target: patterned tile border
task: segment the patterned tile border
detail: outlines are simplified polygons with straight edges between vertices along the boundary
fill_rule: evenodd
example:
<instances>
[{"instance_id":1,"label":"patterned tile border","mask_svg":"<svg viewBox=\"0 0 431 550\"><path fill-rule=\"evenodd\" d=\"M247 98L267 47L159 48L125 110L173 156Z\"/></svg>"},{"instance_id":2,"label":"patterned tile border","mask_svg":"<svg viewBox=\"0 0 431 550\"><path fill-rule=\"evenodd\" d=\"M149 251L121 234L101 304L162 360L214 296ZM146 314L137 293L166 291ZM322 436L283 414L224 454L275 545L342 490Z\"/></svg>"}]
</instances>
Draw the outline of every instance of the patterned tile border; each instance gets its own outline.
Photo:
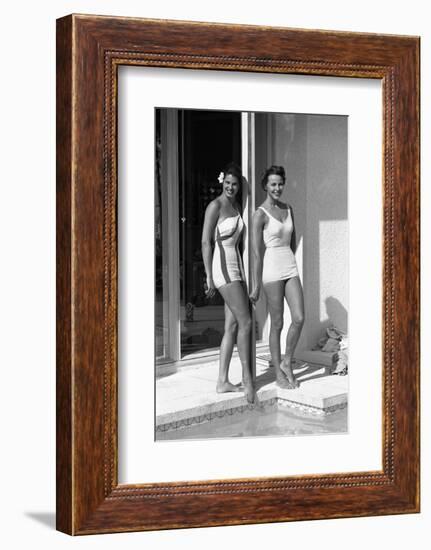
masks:
<instances>
[{"instance_id":1,"label":"patterned tile border","mask_svg":"<svg viewBox=\"0 0 431 550\"><path fill-rule=\"evenodd\" d=\"M156 432L164 432L176 430L194 425L212 421L213 419L226 417L244 413L248 410L253 410L257 406L266 408L275 405L284 408L296 409L309 414L317 416L325 416L347 407L347 402L338 404L322 409L276 397L264 400L260 400L259 405L251 404L247 404L227 409L206 413L183 419L162 424L156 425Z\"/></svg>"},{"instance_id":2,"label":"patterned tile border","mask_svg":"<svg viewBox=\"0 0 431 550\"><path fill-rule=\"evenodd\" d=\"M277 404L282 408L287 408L296 409L309 414L319 416L326 416L331 414L339 410L346 408L348 404L347 401L330 406L323 409L321 408L311 406L280 398L277 398Z\"/></svg>"}]
</instances>

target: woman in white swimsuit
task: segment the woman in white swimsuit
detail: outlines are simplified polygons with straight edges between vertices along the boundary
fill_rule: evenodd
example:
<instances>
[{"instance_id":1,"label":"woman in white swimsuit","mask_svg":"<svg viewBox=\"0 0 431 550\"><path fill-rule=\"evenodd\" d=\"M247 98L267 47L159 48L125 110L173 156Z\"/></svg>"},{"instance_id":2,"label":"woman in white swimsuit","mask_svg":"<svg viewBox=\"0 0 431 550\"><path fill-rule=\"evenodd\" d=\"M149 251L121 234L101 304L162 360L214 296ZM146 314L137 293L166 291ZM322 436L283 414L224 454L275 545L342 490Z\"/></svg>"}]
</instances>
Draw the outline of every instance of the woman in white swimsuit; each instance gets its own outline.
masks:
<instances>
[{"instance_id":1,"label":"woman in white swimsuit","mask_svg":"<svg viewBox=\"0 0 431 550\"><path fill-rule=\"evenodd\" d=\"M242 261L238 247L244 225L239 210L239 206L236 198L241 186L242 178L241 172L238 166L230 164L223 174L223 193L211 202L206 209L202 237L202 252L207 278L207 295L210 299L218 289L225 302L225 321L224 334L220 347L220 358L219 375L216 388L217 393L241 391L241 387L236 386L229 382L228 373L234 345L236 340L240 359L242 366L242 380L245 394L248 402L254 402L254 391L250 365L250 353L251 319Z\"/></svg>"},{"instance_id":2,"label":"woman in white swimsuit","mask_svg":"<svg viewBox=\"0 0 431 550\"><path fill-rule=\"evenodd\" d=\"M271 322L269 341L272 363L275 368L277 384L284 388L293 389L300 386L292 371L292 359L304 322L304 307L303 292L294 254L296 247L293 214L291 206L280 201L285 184L285 169L280 166L272 166L266 170L261 185L268 195L253 215L252 231L253 235L254 269L254 286L249 298L254 304L258 299L262 285L267 298ZM281 361L280 338L283 323L284 300L286 300L291 312L291 323L287 335L284 359Z\"/></svg>"}]
</instances>

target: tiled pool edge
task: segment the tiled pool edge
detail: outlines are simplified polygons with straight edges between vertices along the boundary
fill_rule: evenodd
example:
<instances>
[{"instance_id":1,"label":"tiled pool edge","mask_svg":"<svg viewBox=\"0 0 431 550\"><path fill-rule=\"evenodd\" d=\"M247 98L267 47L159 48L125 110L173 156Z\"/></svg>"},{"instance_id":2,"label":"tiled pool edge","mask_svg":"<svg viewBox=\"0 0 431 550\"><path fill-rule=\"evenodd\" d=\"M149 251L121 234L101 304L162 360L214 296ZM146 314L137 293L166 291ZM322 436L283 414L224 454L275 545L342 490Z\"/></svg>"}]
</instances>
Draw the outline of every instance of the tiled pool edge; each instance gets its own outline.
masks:
<instances>
[{"instance_id":1,"label":"tiled pool edge","mask_svg":"<svg viewBox=\"0 0 431 550\"><path fill-rule=\"evenodd\" d=\"M288 399L284 396L279 396L276 388L258 394L259 402L256 404L248 404L244 398L240 399L244 402L239 405L228 407L229 402L233 401L237 403L239 399L234 399L181 411L160 416L156 418L156 433L172 431L198 424L209 422L214 419L232 415L241 414L247 410L252 410L258 407L268 407L276 404L283 408L295 409L316 416L324 416L330 414L347 407L347 394L341 394L326 399L328 402L326 407L322 408ZM279 390L281 393L287 390Z\"/></svg>"}]
</instances>

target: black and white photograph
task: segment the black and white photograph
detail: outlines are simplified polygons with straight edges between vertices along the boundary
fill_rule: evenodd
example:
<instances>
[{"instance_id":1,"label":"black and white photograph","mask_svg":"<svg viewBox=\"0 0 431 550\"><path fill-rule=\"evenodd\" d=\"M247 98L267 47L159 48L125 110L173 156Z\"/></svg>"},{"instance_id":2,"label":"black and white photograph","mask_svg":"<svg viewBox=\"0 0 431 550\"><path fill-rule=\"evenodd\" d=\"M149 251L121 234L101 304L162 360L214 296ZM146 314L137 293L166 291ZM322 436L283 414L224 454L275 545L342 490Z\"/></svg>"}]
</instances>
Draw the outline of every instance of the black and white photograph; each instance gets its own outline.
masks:
<instances>
[{"instance_id":1,"label":"black and white photograph","mask_svg":"<svg viewBox=\"0 0 431 550\"><path fill-rule=\"evenodd\" d=\"M62 0L38 3L19 0L4 3L2 33L4 64L1 92L3 144L1 217L2 457L1 541L3 549L102 550L261 550L270 546L315 550L361 550L381 545L391 550L426 549L431 518L431 475L431 400L425 395L431 385L431 351L426 335L431 333L431 171L426 152L431 149L431 30L428 4L418 0L347 3L340 0L289 2L176 1Z\"/></svg>"},{"instance_id":2,"label":"black and white photograph","mask_svg":"<svg viewBox=\"0 0 431 550\"><path fill-rule=\"evenodd\" d=\"M156 107L155 111L155 188L154 193L155 305L155 441L244 437L314 435L348 433L348 312L349 308L348 115L184 109Z\"/></svg>"}]
</instances>

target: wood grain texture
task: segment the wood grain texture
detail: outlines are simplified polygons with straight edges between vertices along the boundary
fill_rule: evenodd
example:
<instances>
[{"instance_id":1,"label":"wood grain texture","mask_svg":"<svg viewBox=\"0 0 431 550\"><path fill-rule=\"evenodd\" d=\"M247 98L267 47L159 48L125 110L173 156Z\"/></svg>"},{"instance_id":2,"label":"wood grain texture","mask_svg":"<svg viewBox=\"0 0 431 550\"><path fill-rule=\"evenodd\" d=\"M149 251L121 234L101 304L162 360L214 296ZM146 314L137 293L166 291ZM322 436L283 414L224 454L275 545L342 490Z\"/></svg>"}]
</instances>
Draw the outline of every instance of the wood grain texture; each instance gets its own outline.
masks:
<instances>
[{"instance_id":1,"label":"wood grain texture","mask_svg":"<svg viewBox=\"0 0 431 550\"><path fill-rule=\"evenodd\" d=\"M58 261L57 290L57 529L73 534L267 522L415 512L419 510L419 84L419 38L233 25L86 16L69 16L58 21L57 94L57 247ZM382 80L384 112L383 237L383 409L382 471L319 475L200 482L118 485L117 468L117 183L117 67L122 64L256 72L375 78Z\"/></svg>"},{"instance_id":2,"label":"wood grain texture","mask_svg":"<svg viewBox=\"0 0 431 550\"><path fill-rule=\"evenodd\" d=\"M71 345L72 333L72 310L71 266L72 256L71 243L72 223L71 184L72 150L71 110L72 100L72 42L71 27L66 20L59 20L57 30L57 86L56 90L57 108L56 144L57 150L56 175L56 207L57 215L56 224L57 228L56 237L57 278L56 291L56 331L57 353L56 402L56 436L57 440L56 455L57 470L56 483L56 517L57 529L70 533L72 529L72 504L73 500L72 489L72 472L73 468L72 453L72 349Z\"/></svg>"}]
</instances>

